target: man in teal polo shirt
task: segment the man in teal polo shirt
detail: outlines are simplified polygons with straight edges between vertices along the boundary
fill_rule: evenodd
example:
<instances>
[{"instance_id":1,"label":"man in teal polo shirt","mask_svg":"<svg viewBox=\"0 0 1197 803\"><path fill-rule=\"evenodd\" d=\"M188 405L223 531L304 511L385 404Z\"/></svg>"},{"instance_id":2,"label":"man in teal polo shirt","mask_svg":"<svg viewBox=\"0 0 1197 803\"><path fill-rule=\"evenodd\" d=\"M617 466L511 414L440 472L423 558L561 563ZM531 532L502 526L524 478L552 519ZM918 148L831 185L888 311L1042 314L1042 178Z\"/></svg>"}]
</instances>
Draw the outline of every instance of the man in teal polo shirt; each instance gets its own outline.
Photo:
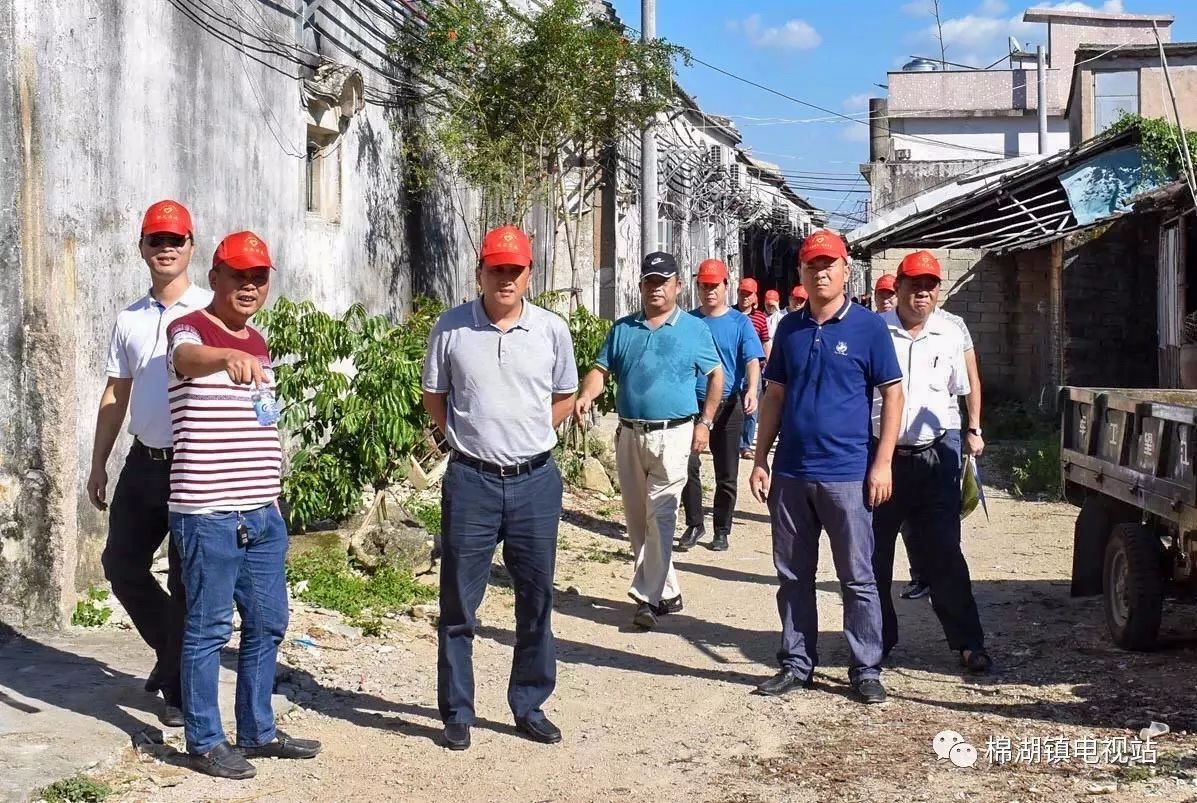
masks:
<instances>
[{"instance_id":1,"label":"man in teal polo shirt","mask_svg":"<svg viewBox=\"0 0 1197 803\"><path fill-rule=\"evenodd\" d=\"M774 561L779 579L777 602L783 630L778 673L757 688L759 694L779 695L810 686L818 660L816 646L818 631L815 584L820 532L826 529L843 596L844 628L851 654L850 681L864 703L882 703L887 695L879 679L882 656L881 604L873 568L872 510L889 499L893 486L891 466L903 409L902 373L888 329L880 317L846 298L847 251L838 233L818 229L804 241L799 256L801 279L809 295L806 308L781 320L764 377L768 384L761 410L759 434L750 486L758 500L768 502L772 526ZM880 393L879 441L874 454L870 449L870 417L875 389ZM780 430L781 439L771 473L767 457Z\"/></svg>"},{"instance_id":2,"label":"man in teal polo shirt","mask_svg":"<svg viewBox=\"0 0 1197 803\"><path fill-rule=\"evenodd\" d=\"M629 594L638 605L633 622L644 630L656 626L658 616L682 610L682 598L672 559L673 539L680 496L686 482L689 457L707 449L714 416L722 398L723 370L710 329L701 320L683 312L676 304L680 288L676 261L670 253L656 252L645 256L641 269L642 312L619 319L611 329L591 371L586 376L574 410L579 422L585 422L594 399L602 393L607 374L613 375L618 385L616 403L620 424L616 439L618 472L628 533L635 560L635 572ZM699 376L707 376L705 400L698 425L693 422L699 411L694 385Z\"/></svg>"}]
</instances>

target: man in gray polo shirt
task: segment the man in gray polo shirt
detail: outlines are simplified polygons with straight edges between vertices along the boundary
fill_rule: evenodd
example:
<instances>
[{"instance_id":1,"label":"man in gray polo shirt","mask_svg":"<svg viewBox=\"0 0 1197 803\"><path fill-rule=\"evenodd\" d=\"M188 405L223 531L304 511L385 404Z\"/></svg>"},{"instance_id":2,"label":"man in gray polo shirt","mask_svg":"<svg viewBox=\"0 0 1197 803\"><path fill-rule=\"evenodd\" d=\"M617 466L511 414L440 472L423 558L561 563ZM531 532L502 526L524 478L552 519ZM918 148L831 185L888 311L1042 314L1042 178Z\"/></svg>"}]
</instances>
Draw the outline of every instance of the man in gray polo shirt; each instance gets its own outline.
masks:
<instances>
[{"instance_id":1,"label":"man in gray polo shirt","mask_svg":"<svg viewBox=\"0 0 1197 803\"><path fill-rule=\"evenodd\" d=\"M448 441L453 455L442 485L443 551L440 580L440 621L438 631L438 700L446 746L457 751L470 747L470 727L475 719L472 641L496 546L502 540L504 561L515 590L516 640L507 697L519 732L541 743L559 743L562 734L541 709L555 687L556 667L551 621L556 544L562 505L562 479L550 453L556 443L555 428L571 413L578 379L569 329L561 318L525 300L533 254L525 233L505 225L487 233L483 241L477 274L482 296L443 313L431 335L423 375L423 404Z\"/></svg>"}]
</instances>

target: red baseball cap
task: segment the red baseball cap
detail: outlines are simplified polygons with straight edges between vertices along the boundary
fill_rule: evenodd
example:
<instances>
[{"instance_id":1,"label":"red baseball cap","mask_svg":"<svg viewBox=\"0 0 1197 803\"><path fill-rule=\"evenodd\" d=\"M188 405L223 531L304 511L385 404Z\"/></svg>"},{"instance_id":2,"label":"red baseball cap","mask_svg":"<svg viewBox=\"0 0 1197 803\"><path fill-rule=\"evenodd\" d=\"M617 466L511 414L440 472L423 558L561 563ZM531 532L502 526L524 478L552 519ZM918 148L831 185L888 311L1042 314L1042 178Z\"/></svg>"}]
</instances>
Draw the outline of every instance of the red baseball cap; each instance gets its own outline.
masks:
<instances>
[{"instance_id":1,"label":"red baseball cap","mask_svg":"<svg viewBox=\"0 0 1197 803\"><path fill-rule=\"evenodd\" d=\"M189 212L186 207L176 201L170 200L163 200L153 204L146 210L141 228L141 236L158 233L169 233L184 236L191 234L193 230L192 220Z\"/></svg>"},{"instance_id":2,"label":"red baseball cap","mask_svg":"<svg viewBox=\"0 0 1197 803\"><path fill-rule=\"evenodd\" d=\"M807 264L817 257L841 258L847 261L848 255L843 239L836 233L826 229L817 229L804 239L799 254L799 264Z\"/></svg>"},{"instance_id":3,"label":"red baseball cap","mask_svg":"<svg viewBox=\"0 0 1197 803\"><path fill-rule=\"evenodd\" d=\"M480 253L481 264L488 269L511 265L526 267L532 264L532 251L530 242L526 234L516 226L504 225L491 230L484 236Z\"/></svg>"},{"instance_id":4,"label":"red baseball cap","mask_svg":"<svg viewBox=\"0 0 1197 803\"><path fill-rule=\"evenodd\" d=\"M700 283L716 284L727 280L729 276L728 269L724 262L713 258L705 260L699 264L696 276L696 281Z\"/></svg>"},{"instance_id":5,"label":"red baseball cap","mask_svg":"<svg viewBox=\"0 0 1197 803\"><path fill-rule=\"evenodd\" d=\"M765 299L768 303L768 301L779 302L780 298L779 294L775 289L771 289L766 291L765 295Z\"/></svg>"},{"instance_id":6,"label":"red baseball cap","mask_svg":"<svg viewBox=\"0 0 1197 803\"><path fill-rule=\"evenodd\" d=\"M758 286L756 280L752 278L744 278L739 283L738 288L739 292L758 293Z\"/></svg>"},{"instance_id":7,"label":"red baseball cap","mask_svg":"<svg viewBox=\"0 0 1197 803\"><path fill-rule=\"evenodd\" d=\"M875 285L874 292L888 291L891 292L896 292L896 277L892 274L883 274L877 281Z\"/></svg>"},{"instance_id":8,"label":"red baseball cap","mask_svg":"<svg viewBox=\"0 0 1197 803\"><path fill-rule=\"evenodd\" d=\"M223 264L235 270L247 270L263 267L274 268L265 242L255 234L249 231L241 231L226 236L219 244L213 256L212 267L216 269Z\"/></svg>"},{"instance_id":9,"label":"red baseball cap","mask_svg":"<svg viewBox=\"0 0 1197 803\"><path fill-rule=\"evenodd\" d=\"M929 251L921 250L906 255L902 260L898 269L898 276L914 277L921 276L932 276L942 281L941 267L937 259Z\"/></svg>"},{"instance_id":10,"label":"red baseball cap","mask_svg":"<svg viewBox=\"0 0 1197 803\"><path fill-rule=\"evenodd\" d=\"M802 301L806 301L809 295L802 284L797 284L791 289L790 297Z\"/></svg>"}]
</instances>

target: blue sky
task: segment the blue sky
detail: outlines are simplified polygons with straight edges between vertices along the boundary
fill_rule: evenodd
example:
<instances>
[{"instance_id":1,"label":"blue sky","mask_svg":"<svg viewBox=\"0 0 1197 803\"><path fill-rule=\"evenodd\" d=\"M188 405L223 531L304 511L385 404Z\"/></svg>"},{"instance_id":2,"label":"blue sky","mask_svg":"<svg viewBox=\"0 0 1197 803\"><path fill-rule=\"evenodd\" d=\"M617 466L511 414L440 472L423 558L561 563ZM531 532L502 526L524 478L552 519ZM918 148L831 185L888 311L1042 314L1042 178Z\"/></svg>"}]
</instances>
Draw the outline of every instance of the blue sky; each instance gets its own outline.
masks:
<instances>
[{"instance_id":1,"label":"blue sky","mask_svg":"<svg viewBox=\"0 0 1197 803\"><path fill-rule=\"evenodd\" d=\"M867 98L886 94L876 83L885 84L887 71L898 69L913 54L939 57L930 0L732 0L657 0L657 35L689 48L698 59L794 97L860 119L867 117ZM706 111L733 117L752 152L792 173L840 174L796 177L790 182L816 205L829 210L856 211L865 196L843 190L866 188L856 166L867 159L867 125L841 120L695 64L681 70L680 81ZM1021 4L1004 0L939 0L948 60L983 67L1005 54L1010 34L1025 43L1045 42L1046 26L1021 23L1022 11L1031 6L1174 14L1172 41L1197 41L1197 3L1187 0L1099 0ZM640 28L640 0L613 0L619 15L631 27ZM839 219L838 226L852 225Z\"/></svg>"}]
</instances>

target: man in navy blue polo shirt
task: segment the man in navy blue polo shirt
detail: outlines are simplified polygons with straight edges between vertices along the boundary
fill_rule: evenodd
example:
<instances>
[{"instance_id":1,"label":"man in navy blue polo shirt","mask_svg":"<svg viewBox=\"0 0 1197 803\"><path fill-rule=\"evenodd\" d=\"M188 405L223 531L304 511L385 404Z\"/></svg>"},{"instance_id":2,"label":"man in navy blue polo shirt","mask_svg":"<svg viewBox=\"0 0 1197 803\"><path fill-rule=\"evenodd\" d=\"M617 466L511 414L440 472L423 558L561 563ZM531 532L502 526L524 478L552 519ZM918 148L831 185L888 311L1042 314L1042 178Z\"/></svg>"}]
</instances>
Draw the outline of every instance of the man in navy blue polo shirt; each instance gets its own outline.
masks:
<instances>
[{"instance_id":1,"label":"man in navy blue polo shirt","mask_svg":"<svg viewBox=\"0 0 1197 803\"><path fill-rule=\"evenodd\" d=\"M888 330L881 318L846 298L847 250L838 233L818 229L805 240L799 254L801 280L809 295L806 308L781 320L764 376L768 384L761 411L751 488L758 501L767 501L771 517L775 568L779 577L777 600L783 631L778 673L756 689L759 694L779 695L810 686L817 663L818 620L815 593L819 534L826 529L843 595L845 633L851 653L850 682L867 704L886 700L879 673L882 659L881 605L873 570L872 509L885 502L893 492L891 465L903 408L902 374ZM870 453L870 416L875 388L881 396L880 438L874 455ZM770 478L768 454L780 430L781 439Z\"/></svg>"},{"instance_id":2,"label":"man in navy blue polo shirt","mask_svg":"<svg viewBox=\"0 0 1197 803\"><path fill-rule=\"evenodd\" d=\"M655 252L645 256L641 270L642 311L618 320L612 327L591 371L586 376L575 405L575 417L584 424L594 399L601 395L608 372L616 378L619 428L616 438L616 458L629 539L634 555L635 574L628 593L638 605L632 621L645 630L655 627L659 616L683 609L680 588L672 561L673 538L680 495L686 482L690 455L706 450L723 390L723 370L710 329L701 320L682 311L676 303L680 288L676 260L669 253ZM706 376L706 391L700 419L695 390L696 379Z\"/></svg>"}]
</instances>

